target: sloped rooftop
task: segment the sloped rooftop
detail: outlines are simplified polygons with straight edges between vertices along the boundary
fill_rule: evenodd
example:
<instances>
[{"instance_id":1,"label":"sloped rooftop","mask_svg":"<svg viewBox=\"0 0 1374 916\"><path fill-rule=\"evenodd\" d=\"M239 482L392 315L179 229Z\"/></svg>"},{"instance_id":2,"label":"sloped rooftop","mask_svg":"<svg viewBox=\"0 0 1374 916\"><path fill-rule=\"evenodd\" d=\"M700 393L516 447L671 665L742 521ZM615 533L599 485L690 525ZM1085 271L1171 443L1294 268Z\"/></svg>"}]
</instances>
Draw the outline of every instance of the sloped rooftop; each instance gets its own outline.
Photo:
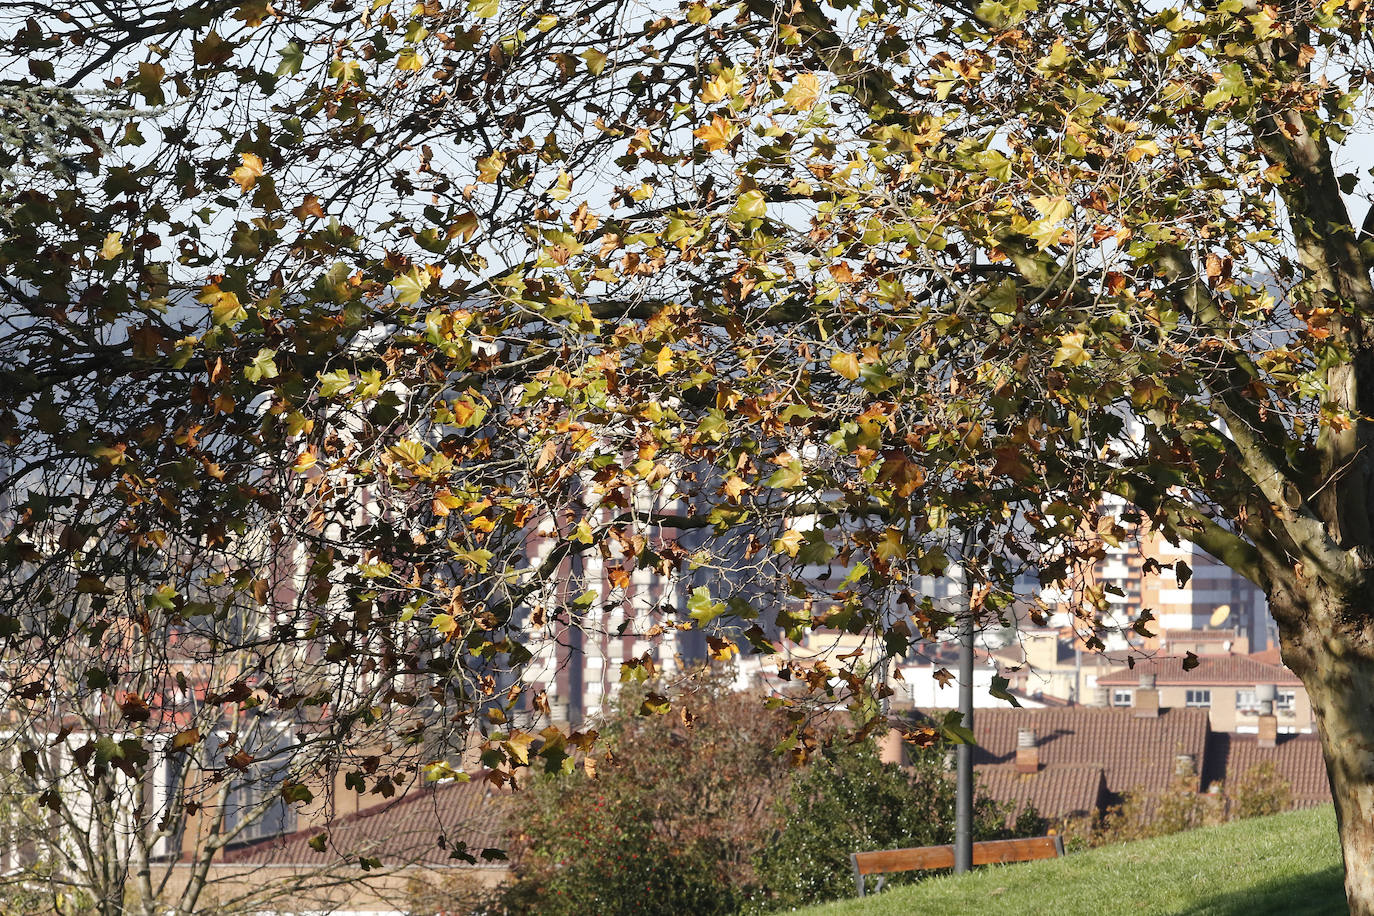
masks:
<instances>
[{"instance_id":1,"label":"sloped rooftop","mask_svg":"<svg viewBox=\"0 0 1374 916\"><path fill-rule=\"evenodd\" d=\"M1226 781L1233 783L1253 767L1265 763L1272 763L1278 775L1289 783L1293 807L1308 807L1328 803L1332 800L1319 737L1312 734L1280 735L1275 748L1259 748L1256 735L1214 732L1209 737L1204 779L1207 786Z\"/></svg>"},{"instance_id":2,"label":"sloped rooftop","mask_svg":"<svg viewBox=\"0 0 1374 916\"><path fill-rule=\"evenodd\" d=\"M1092 816L1101 806L1107 791L1101 768L1093 765L1063 764L1049 764L1033 774L1020 774L1011 763L977 768L977 781L987 794L998 801L1011 804L1014 812L1018 812L1030 803L1041 816L1055 820Z\"/></svg>"},{"instance_id":3,"label":"sloped rooftop","mask_svg":"<svg viewBox=\"0 0 1374 916\"><path fill-rule=\"evenodd\" d=\"M477 859L477 865L502 863L483 860L483 849L503 849L511 845L511 837L505 827L506 799L485 780L468 781L409 791L405 796L336 819L330 823L255 842L227 851L221 862L228 865L321 867L344 858L370 857L380 859L384 865L469 865L454 852L463 851ZM322 834L328 835L322 851L311 847L310 840Z\"/></svg>"},{"instance_id":4,"label":"sloped rooftop","mask_svg":"<svg viewBox=\"0 0 1374 916\"><path fill-rule=\"evenodd\" d=\"M1300 680L1285 667L1266 663L1248 655L1197 655L1197 666L1185 671L1183 664L1186 656L1159 656L1137 660L1133 668L1122 668L1099 677L1097 685L1109 687L1138 685L1140 674L1155 674L1157 685L1218 686L1254 686L1258 684L1274 684L1280 686L1301 686Z\"/></svg>"},{"instance_id":5,"label":"sloped rooftop","mask_svg":"<svg viewBox=\"0 0 1374 916\"><path fill-rule=\"evenodd\" d=\"M975 712L973 729L979 745L974 750L975 767L986 768L1014 764L1018 730L1026 728L1036 731L1040 763L1047 767L1059 765L1091 766L1100 769L1107 793L1114 796L1133 791L1157 792L1167 787L1174 774L1177 754L1192 755L1200 771L1203 766L1209 729L1206 709L1163 709L1157 718L1137 718L1129 708L1077 707L1030 709L988 709Z\"/></svg>"}]
</instances>

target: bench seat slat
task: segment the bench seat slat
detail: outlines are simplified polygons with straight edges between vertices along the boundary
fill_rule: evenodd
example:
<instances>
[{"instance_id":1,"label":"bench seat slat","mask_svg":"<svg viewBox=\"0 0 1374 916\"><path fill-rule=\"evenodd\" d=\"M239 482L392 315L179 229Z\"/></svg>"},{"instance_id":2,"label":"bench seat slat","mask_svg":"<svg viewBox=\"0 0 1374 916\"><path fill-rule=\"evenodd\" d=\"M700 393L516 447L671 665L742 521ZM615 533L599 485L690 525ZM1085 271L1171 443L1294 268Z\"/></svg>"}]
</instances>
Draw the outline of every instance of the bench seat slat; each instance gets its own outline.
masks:
<instances>
[{"instance_id":1,"label":"bench seat slat","mask_svg":"<svg viewBox=\"0 0 1374 916\"><path fill-rule=\"evenodd\" d=\"M863 895L863 876L914 870L948 869L954 867L954 846L946 845L853 853L851 857L859 893ZM973 844L972 864L976 866L1057 858L1063 855L1062 836L1043 836L1039 837L978 842Z\"/></svg>"}]
</instances>

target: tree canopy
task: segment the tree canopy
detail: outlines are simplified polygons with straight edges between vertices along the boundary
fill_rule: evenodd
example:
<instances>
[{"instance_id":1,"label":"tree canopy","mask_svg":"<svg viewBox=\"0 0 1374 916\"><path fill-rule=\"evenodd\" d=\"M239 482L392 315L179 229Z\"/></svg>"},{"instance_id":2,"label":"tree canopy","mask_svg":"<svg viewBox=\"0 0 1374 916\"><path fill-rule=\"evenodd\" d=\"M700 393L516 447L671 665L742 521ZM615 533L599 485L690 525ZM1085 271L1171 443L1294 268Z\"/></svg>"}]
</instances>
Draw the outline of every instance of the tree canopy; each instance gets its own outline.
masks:
<instances>
[{"instance_id":1,"label":"tree canopy","mask_svg":"<svg viewBox=\"0 0 1374 916\"><path fill-rule=\"evenodd\" d=\"M246 614L250 636L207 625L206 646L292 646L253 671L253 691L215 690L219 705L279 710L318 702L336 750L393 713L419 756L437 762L480 712L520 703L520 667L565 628L594 625L644 574L685 582L688 612L626 621L638 636L705 628L713 656L760 652L816 626L874 634L894 654L954 622L912 588L957 558L977 584L969 612L986 621L1008 612L1019 572L1061 585L1136 521L1197 544L1265 589L1291 666L1314 697L1341 821L1352 910L1374 913L1374 635L1370 618L1373 250L1350 213L1366 186L1353 167L1372 50L1363 0L1279 3L1185 0L1172 6L1054 0L626 3L229 3L78 2L41 18L25 3L2 3L4 104L28 129L0 131L0 251L4 545L7 656L34 666L65 652L138 714L159 675L138 654L114 665L131 629L150 634ZM535 752L559 766L567 739L497 728L486 742L487 762L515 771ZM786 675L823 693L865 689L865 672L786 666ZM1075 625L1097 638L1104 595L1088 593ZM1109 495L1130 504L1122 518L1100 511ZM39 667L10 681L54 686Z\"/></svg>"}]
</instances>

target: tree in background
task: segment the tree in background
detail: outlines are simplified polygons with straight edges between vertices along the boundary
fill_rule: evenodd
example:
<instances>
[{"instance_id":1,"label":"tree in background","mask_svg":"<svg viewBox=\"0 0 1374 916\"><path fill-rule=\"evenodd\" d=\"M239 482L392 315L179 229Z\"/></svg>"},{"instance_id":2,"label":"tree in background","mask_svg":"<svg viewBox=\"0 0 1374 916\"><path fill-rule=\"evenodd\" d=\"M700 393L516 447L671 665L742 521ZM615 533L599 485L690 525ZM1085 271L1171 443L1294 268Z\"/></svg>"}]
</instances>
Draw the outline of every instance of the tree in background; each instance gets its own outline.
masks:
<instances>
[{"instance_id":1,"label":"tree in background","mask_svg":"<svg viewBox=\"0 0 1374 916\"><path fill-rule=\"evenodd\" d=\"M762 709L757 696L732 692L726 672L703 670L672 696L674 712L662 711L663 696L637 684L623 692L613 712L600 722L597 752L584 758L582 770L538 776L516 796L518 828L523 832L523 852L507 902L523 913L736 913L761 891L753 860L777 821L772 803L790 779L790 763L776 750L789 731L783 715Z\"/></svg>"},{"instance_id":2,"label":"tree in background","mask_svg":"<svg viewBox=\"0 0 1374 916\"><path fill-rule=\"evenodd\" d=\"M774 805L780 828L773 840L759 851L756 861L762 882L769 892L768 908L786 909L853 895L854 889L850 852L946 844L954 842L956 789L941 746L911 749L909 769L881 761L871 741L859 745L828 751L800 773ZM1030 808L1013 813L984 795L975 797L973 831L975 841L1044 834L1045 822ZM919 873L890 875L891 883L919 880Z\"/></svg>"},{"instance_id":3,"label":"tree in background","mask_svg":"<svg viewBox=\"0 0 1374 916\"><path fill-rule=\"evenodd\" d=\"M643 689L627 691L613 715L601 724L602 755L581 771L538 778L516 797L525 848L507 903L519 911L535 913L736 913L786 909L853 894L849 852L952 842L956 791L941 747L915 750L909 768L881 762L874 741L847 732L823 753L793 767L776 750L789 731L784 715L760 713L758 697L729 692L728 681L708 672L698 676L683 695L668 694L680 715L656 714ZM1032 811L1011 812L984 796L975 802L975 835L979 840L1044 833L1044 822Z\"/></svg>"}]
</instances>

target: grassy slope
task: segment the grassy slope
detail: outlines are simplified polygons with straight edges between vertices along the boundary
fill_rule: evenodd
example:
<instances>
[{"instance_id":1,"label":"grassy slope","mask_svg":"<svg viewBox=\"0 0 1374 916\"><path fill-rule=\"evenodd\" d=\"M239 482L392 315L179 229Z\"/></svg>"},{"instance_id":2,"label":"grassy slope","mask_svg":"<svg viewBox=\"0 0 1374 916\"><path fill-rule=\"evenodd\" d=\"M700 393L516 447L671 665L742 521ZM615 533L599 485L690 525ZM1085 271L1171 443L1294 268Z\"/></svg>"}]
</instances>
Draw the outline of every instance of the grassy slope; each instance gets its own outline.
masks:
<instances>
[{"instance_id":1,"label":"grassy slope","mask_svg":"<svg viewBox=\"0 0 1374 916\"><path fill-rule=\"evenodd\" d=\"M803 911L809 916L932 916L974 914L1045 916L1094 916L1105 914L1248 916L1345 913L1339 852L1333 810L1329 807L1238 822L1156 839L1101 848L1050 861L979 869L964 877L944 876L861 900L845 901Z\"/></svg>"}]
</instances>

